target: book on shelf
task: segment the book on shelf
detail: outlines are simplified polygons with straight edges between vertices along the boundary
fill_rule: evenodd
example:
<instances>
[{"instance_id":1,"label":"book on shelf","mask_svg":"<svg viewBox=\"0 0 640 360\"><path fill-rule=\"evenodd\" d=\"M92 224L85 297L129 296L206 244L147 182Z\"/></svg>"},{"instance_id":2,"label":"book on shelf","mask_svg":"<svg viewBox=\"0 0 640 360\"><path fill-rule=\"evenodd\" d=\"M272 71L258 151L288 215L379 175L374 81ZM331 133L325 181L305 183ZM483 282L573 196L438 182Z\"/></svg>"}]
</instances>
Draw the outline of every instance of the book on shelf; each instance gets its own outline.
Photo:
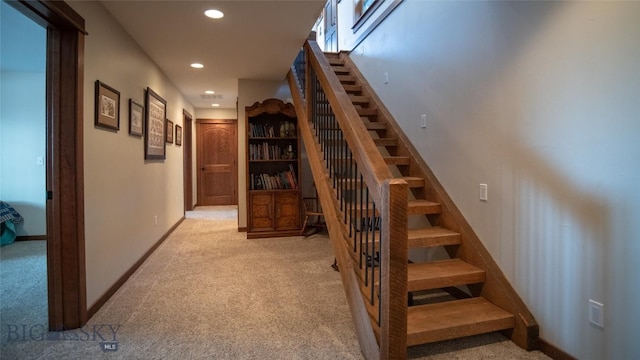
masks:
<instances>
[{"instance_id":1,"label":"book on shelf","mask_svg":"<svg viewBox=\"0 0 640 360\"><path fill-rule=\"evenodd\" d=\"M269 190L292 189L298 189L295 173L290 170L288 171L282 171L276 172L273 176L266 173L259 174L251 173L250 176L250 190ZM293 169L292 165L290 168Z\"/></svg>"},{"instance_id":2,"label":"book on shelf","mask_svg":"<svg viewBox=\"0 0 640 360\"><path fill-rule=\"evenodd\" d=\"M264 138L266 137L271 138L276 137L275 129L274 129L273 125L267 124L256 124L250 123L248 128L250 138Z\"/></svg>"},{"instance_id":3,"label":"book on shelf","mask_svg":"<svg viewBox=\"0 0 640 360\"><path fill-rule=\"evenodd\" d=\"M295 159L292 154L293 152L291 145L284 146L276 145L272 145L267 142L263 142L262 144L249 144L249 160L293 160Z\"/></svg>"}]
</instances>

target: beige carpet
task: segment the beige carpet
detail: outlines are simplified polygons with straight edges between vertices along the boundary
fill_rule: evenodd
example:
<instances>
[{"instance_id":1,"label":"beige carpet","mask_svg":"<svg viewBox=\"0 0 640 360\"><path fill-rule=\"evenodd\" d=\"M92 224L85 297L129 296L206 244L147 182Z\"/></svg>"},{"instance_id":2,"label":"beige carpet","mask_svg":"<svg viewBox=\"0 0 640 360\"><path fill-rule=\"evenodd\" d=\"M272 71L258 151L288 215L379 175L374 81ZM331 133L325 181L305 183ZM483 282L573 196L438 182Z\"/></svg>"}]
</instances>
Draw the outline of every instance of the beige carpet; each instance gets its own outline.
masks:
<instances>
[{"instance_id":1,"label":"beige carpet","mask_svg":"<svg viewBox=\"0 0 640 360\"><path fill-rule=\"evenodd\" d=\"M48 325L46 241L38 240L36 241L18 241L0 247L0 327L2 336L0 340L3 346L8 337L6 335L9 331L26 326L41 325L44 329Z\"/></svg>"},{"instance_id":2,"label":"beige carpet","mask_svg":"<svg viewBox=\"0 0 640 360\"><path fill-rule=\"evenodd\" d=\"M330 268L333 258L328 238L321 236L247 240L245 234L237 232L236 208L225 207L187 213L187 218L89 322L83 329L64 333L32 334L20 338L21 330L10 332L3 328L2 359L362 359L339 275ZM546 359L540 352L526 353L498 334L477 337L410 348L409 358L456 359Z\"/></svg>"}]
</instances>

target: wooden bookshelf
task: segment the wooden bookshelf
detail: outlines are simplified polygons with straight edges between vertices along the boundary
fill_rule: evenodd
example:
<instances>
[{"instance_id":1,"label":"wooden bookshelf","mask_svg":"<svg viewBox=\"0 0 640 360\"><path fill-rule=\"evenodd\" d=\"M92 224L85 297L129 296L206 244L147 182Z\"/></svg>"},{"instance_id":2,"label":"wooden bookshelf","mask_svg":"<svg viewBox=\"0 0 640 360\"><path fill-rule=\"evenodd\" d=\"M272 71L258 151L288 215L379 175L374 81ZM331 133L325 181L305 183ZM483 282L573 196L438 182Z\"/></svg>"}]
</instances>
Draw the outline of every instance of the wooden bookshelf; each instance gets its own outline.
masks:
<instances>
[{"instance_id":1,"label":"wooden bookshelf","mask_svg":"<svg viewBox=\"0 0 640 360\"><path fill-rule=\"evenodd\" d=\"M277 99L268 99L245 108L247 136L246 162L247 170L247 238L263 238L295 235L299 234L301 221L300 200L300 150L297 119L293 105Z\"/></svg>"}]
</instances>

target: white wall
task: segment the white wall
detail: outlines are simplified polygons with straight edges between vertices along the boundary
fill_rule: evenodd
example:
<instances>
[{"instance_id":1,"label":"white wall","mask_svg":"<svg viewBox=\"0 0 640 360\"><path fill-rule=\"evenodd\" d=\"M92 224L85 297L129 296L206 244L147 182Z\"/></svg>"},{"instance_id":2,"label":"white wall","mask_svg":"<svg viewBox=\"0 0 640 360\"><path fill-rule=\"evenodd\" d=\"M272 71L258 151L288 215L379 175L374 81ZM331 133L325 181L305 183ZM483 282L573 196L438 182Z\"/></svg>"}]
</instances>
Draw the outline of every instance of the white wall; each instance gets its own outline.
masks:
<instances>
[{"instance_id":1,"label":"white wall","mask_svg":"<svg viewBox=\"0 0 640 360\"><path fill-rule=\"evenodd\" d=\"M46 169L44 161L46 157L46 138L45 75L44 71L39 73L27 72L1 72L0 81L0 200L7 202L23 216L24 222L16 224L16 235L21 236L33 236L46 235ZM45 57L44 30L43 35L42 57ZM37 158L43 161L40 165Z\"/></svg>"},{"instance_id":2,"label":"white wall","mask_svg":"<svg viewBox=\"0 0 640 360\"><path fill-rule=\"evenodd\" d=\"M100 2L69 2L71 6L86 20L86 28L89 34L85 39L84 118L84 163L87 302L90 307L101 296L183 216L183 147L166 144L166 161L144 161L144 139L128 135L128 99L132 98L140 103L144 103L144 91L148 86L167 101L167 117L177 125L183 126L183 108L193 115L193 107L150 59L109 14ZM94 82L98 79L120 91L120 131L115 132L94 127ZM157 227L153 222L157 215Z\"/></svg>"},{"instance_id":3,"label":"white wall","mask_svg":"<svg viewBox=\"0 0 640 360\"><path fill-rule=\"evenodd\" d=\"M640 356L640 311L636 308L640 301L640 221L640 40L640 2L498 2L406 1L351 55L457 204L540 323L541 337L580 359L631 359ZM604 303L604 330L588 323L588 298ZM489 203L478 201L478 183L488 183ZM420 114L428 114L428 128L419 127ZM383 84L383 72L389 72L389 84Z\"/></svg>"},{"instance_id":4,"label":"white wall","mask_svg":"<svg viewBox=\"0 0 640 360\"><path fill-rule=\"evenodd\" d=\"M373 31L378 23L377 19L385 17L383 15L390 13L402 0L381 0L381 3L373 9L367 10L372 14L362 19L366 19L355 30L351 29L354 25L354 7L355 1L345 1L339 2L337 11L338 35L338 46L340 51L351 51L356 46L365 38L367 33ZM318 43L324 42L323 40Z\"/></svg>"},{"instance_id":5,"label":"white wall","mask_svg":"<svg viewBox=\"0 0 640 360\"><path fill-rule=\"evenodd\" d=\"M45 104L46 80L46 29L29 19L3 1L0 4L0 184L0 200L8 202L24 217L24 222L16 224L17 236L41 236L47 234L46 227L46 108Z\"/></svg>"},{"instance_id":6,"label":"white wall","mask_svg":"<svg viewBox=\"0 0 640 360\"><path fill-rule=\"evenodd\" d=\"M261 102L270 98L275 98L284 101L290 101L291 96L288 85L285 81L249 80L245 79L240 79L238 85L239 96L238 101L238 164L246 164L246 130L245 107L253 105L256 102ZM238 188L239 193L238 206L239 222L238 226L242 228L247 226L247 209L246 204L247 198L246 167L241 165L238 169L238 177L239 181Z\"/></svg>"}]
</instances>

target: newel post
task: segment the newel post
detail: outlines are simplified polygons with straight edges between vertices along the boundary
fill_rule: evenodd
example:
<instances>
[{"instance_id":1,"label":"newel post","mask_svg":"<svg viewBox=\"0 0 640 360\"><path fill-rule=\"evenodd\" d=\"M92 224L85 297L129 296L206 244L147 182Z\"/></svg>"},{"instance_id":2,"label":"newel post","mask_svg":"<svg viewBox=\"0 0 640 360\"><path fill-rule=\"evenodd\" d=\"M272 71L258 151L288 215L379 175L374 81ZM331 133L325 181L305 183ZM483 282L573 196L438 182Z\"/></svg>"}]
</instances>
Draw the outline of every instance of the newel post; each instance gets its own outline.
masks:
<instances>
[{"instance_id":1,"label":"newel post","mask_svg":"<svg viewBox=\"0 0 640 360\"><path fill-rule=\"evenodd\" d=\"M382 205L381 210L382 224L381 235L382 239L381 246L381 265L382 283L381 300L382 304L380 330L380 359L406 359L407 347L407 268L408 258L407 227L408 185L404 179L389 179L384 182L382 188Z\"/></svg>"}]
</instances>

